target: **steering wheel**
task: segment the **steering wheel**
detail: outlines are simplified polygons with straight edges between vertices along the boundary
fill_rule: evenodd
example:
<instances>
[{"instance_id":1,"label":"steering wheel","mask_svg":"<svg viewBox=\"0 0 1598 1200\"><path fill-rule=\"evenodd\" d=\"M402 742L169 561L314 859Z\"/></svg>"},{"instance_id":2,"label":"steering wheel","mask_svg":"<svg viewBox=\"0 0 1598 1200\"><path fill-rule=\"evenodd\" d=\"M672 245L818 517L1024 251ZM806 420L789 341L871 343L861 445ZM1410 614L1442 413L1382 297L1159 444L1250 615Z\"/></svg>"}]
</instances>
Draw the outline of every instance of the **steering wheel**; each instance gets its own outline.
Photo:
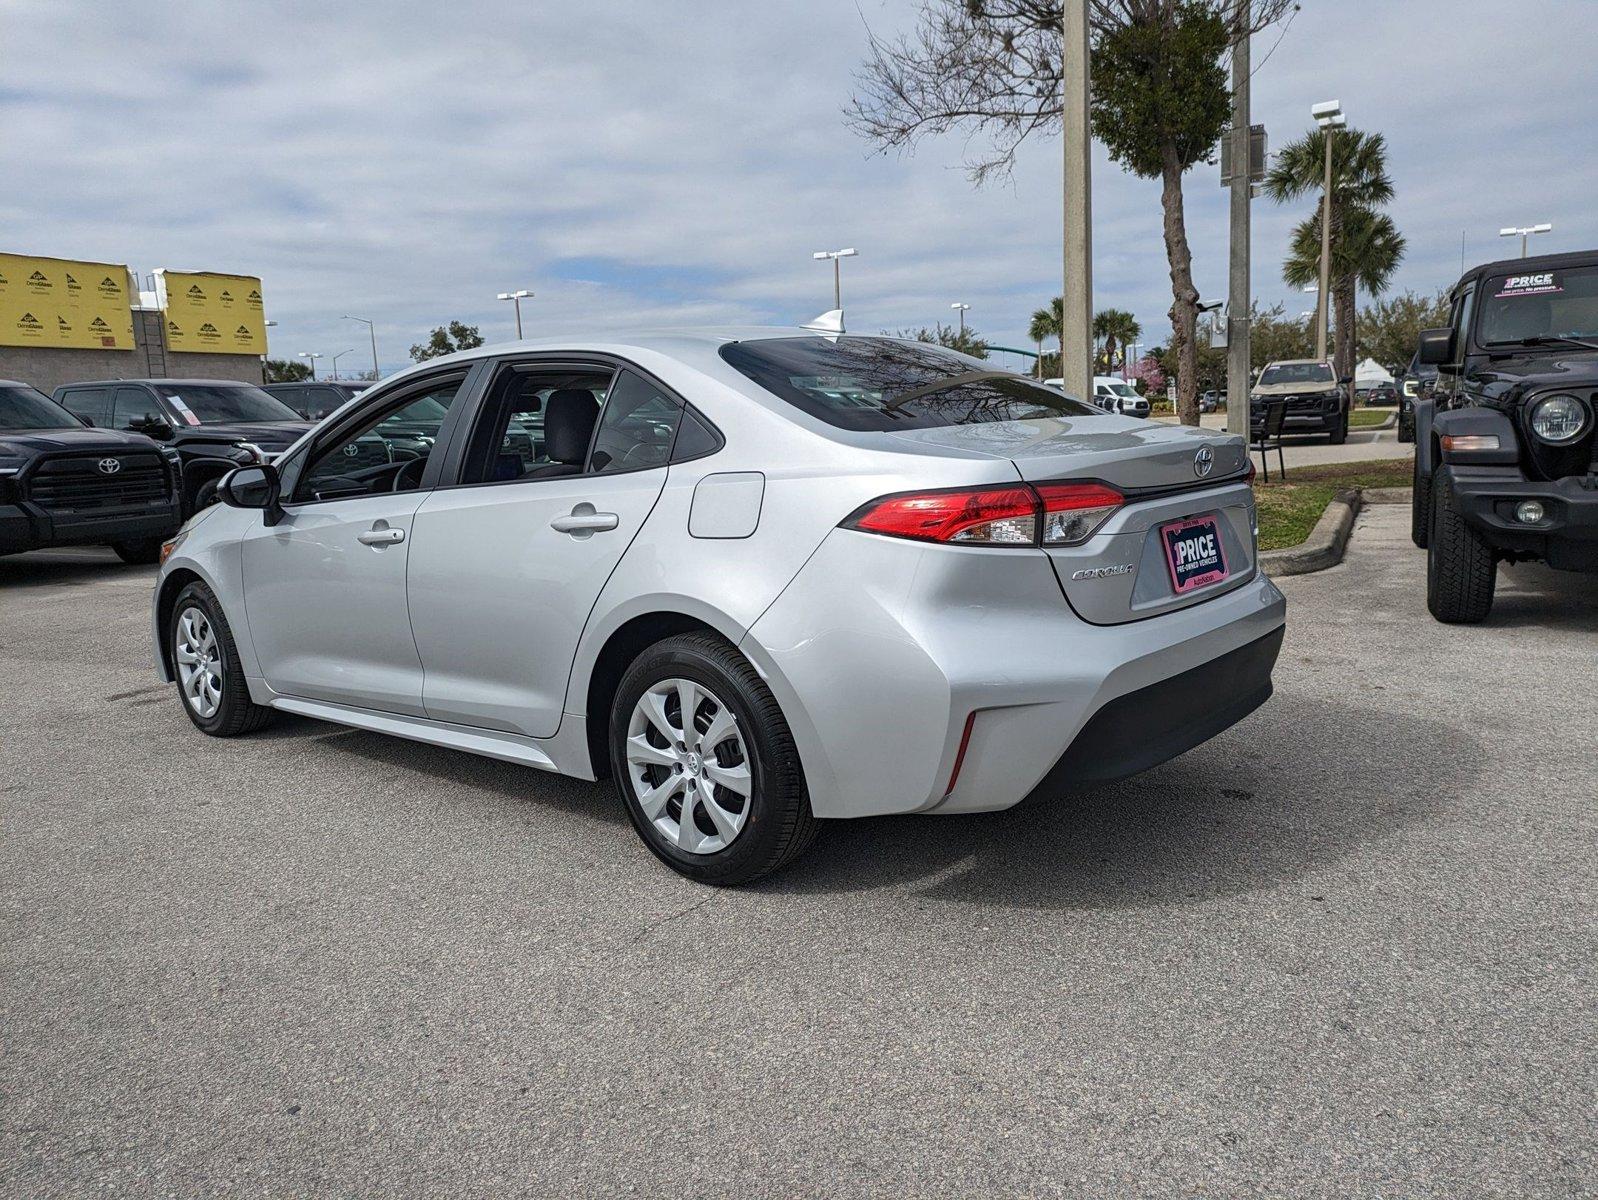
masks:
<instances>
[{"instance_id":1,"label":"steering wheel","mask_svg":"<svg viewBox=\"0 0 1598 1200\"><path fill-rule=\"evenodd\" d=\"M427 462L426 458L417 458L406 462L394 474L391 481L390 490L394 492L399 492L412 489L420 486L421 478Z\"/></svg>"}]
</instances>

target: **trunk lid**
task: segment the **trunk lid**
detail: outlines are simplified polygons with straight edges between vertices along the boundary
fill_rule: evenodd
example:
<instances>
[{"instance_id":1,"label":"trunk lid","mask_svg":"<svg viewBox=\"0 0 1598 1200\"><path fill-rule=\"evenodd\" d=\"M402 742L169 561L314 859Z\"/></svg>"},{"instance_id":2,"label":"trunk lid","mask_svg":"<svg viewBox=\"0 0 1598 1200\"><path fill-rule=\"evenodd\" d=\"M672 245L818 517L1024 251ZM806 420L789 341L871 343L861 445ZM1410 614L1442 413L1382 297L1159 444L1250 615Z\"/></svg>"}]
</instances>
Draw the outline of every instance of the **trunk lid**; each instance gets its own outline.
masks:
<instances>
[{"instance_id":1,"label":"trunk lid","mask_svg":"<svg viewBox=\"0 0 1598 1200\"><path fill-rule=\"evenodd\" d=\"M1095 624L1117 624L1148 618L1201 603L1245 584L1256 575L1255 517L1252 489L1241 476L1247 466L1246 444L1237 436L1161 422L1097 415L955 426L897 432L887 436L932 450L987 454L1010 461L1023 480L1037 483L1065 480L1096 480L1111 484L1127 495L1127 500L1084 545L1046 548L1065 598L1081 618ZM1224 577L1179 588L1163 531L1184 526L1192 536L1212 535L1224 569Z\"/></svg>"}]
</instances>

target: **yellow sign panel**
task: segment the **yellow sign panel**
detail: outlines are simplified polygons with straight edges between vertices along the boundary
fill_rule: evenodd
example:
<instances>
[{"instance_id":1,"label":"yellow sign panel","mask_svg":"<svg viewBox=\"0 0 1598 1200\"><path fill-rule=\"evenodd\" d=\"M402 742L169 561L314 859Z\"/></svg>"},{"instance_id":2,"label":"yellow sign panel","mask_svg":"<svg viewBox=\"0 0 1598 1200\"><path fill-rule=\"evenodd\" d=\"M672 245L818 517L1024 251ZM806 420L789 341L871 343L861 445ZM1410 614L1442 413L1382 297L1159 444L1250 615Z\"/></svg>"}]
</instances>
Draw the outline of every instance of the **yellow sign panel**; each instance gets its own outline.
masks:
<instances>
[{"instance_id":1,"label":"yellow sign panel","mask_svg":"<svg viewBox=\"0 0 1598 1200\"><path fill-rule=\"evenodd\" d=\"M176 352L202 352L232 354L263 355L268 351L260 279L250 276L164 271L158 272L164 284L164 315L167 349Z\"/></svg>"},{"instance_id":2,"label":"yellow sign panel","mask_svg":"<svg viewBox=\"0 0 1598 1200\"><path fill-rule=\"evenodd\" d=\"M130 278L127 266L0 253L0 345L63 348L132 350L135 346L131 310Z\"/></svg>"}]
</instances>

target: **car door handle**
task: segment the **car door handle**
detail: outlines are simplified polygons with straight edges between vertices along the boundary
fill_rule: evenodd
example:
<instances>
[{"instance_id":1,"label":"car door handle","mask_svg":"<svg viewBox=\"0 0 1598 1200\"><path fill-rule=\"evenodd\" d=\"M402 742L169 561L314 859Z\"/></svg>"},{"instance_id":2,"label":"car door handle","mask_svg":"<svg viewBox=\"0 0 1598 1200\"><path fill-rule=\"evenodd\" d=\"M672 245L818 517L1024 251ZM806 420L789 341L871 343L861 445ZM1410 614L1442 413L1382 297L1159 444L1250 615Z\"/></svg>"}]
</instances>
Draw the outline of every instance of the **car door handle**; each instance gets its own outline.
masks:
<instances>
[{"instance_id":1,"label":"car door handle","mask_svg":"<svg viewBox=\"0 0 1598 1200\"><path fill-rule=\"evenodd\" d=\"M405 540L405 530L398 528L385 527L375 528L358 534L358 541L368 546L384 546L400 543Z\"/></svg>"},{"instance_id":2,"label":"car door handle","mask_svg":"<svg viewBox=\"0 0 1598 1200\"><path fill-rule=\"evenodd\" d=\"M551 528L559 532L567 533L579 538L590 536L594 533L616 529L619 524L619 514L596 511L593 505L584 502L575 506L571 513L555 517L550 523Z\"/></svg>"}]
</instances>

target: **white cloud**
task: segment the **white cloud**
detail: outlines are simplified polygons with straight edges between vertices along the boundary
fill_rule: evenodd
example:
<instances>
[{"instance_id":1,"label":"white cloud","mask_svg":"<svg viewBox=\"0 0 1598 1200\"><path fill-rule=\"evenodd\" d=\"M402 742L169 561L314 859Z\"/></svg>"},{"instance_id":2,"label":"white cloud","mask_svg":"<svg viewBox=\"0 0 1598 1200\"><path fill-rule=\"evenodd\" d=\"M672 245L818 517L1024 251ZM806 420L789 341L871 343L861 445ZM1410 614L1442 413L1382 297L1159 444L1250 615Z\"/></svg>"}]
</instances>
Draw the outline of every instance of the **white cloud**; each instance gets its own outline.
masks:
<instances>
[{"instance_id":1,"label":"white cloud","mask_svg":"<svg viewBox=\"0 0 1598 1200\"><path fill-rule=\"evenodd\" d=\"M931 324L965 299L973 323L997 341L1019 345L1028 312L1055 292L1060 268L1058 143L1027 147L1010 183L975 191L964 180L960 139L925 143L913 158L873 158L840 120L865 39L862 16L881 32L908 27L915 8L908 0L650 4L198 3L126 6L71 0L46 5L0 0L0 179L4 249L261 274L275 320L274 353L342 350L360 330L337 319L345 311L378 318L384 360L396 364L432 324L459 317L504 337L512 315L492 294L525 285L538 294L523 310L530 329L558 332L631 324L802 319L830 305L830 269L808 257L817 248L857 244L863 253L843 267L852 328ZM1309 103L1337 95L1355 124L1388 133L1398 196L1392 211L1411 243L1397 286L1434 289L1457 275L1461 230L1473 261L1504 252L1494 233L1506 222L1553 220L1546 249L1598 244L1590 199L1598 183L1592 67L1598 44L1587 4L1527 1L1506 21L1501 4L1310 0L1255 78L1255 110L1278 146L1305 128ZM1131 308L1158 339L1169 300L1156 184L1124 176L1100 155L1095 164L1097 302ZM1189 177L1189 223L1201 290L1224 288L1226 203L1212 166ZM1276 279L1288 229L1304 213L1256 205L1255 282L1261 298L1299 304ZM1257 64L1277 35L1270 31L1255 50Z\"/></svg>"}]
</instances>

